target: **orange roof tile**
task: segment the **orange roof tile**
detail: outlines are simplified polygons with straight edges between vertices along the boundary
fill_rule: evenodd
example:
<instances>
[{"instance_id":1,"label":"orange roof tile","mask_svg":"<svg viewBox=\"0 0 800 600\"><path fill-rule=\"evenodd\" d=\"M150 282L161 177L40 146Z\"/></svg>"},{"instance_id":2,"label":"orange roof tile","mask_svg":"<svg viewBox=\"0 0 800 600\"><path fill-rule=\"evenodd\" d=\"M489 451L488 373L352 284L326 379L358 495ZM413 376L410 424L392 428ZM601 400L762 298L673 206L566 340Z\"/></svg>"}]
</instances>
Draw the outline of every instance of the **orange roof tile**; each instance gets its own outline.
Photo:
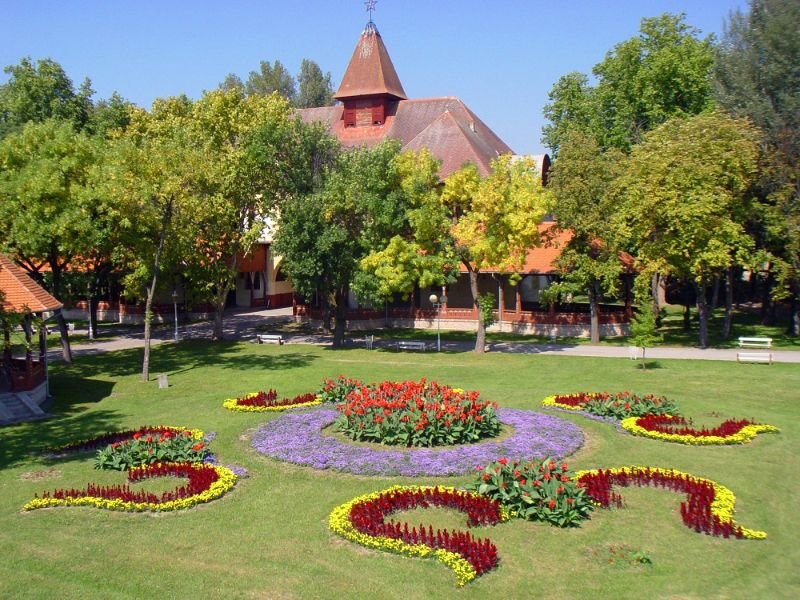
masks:
<instances>
[{"instance_id":1,"label":"orange roof tile","mask_svg":"<svg viewBox=\"0 0 800 600\"><path fill-rule=\"evenodd\" d=\"M554 222L545 222L538 225L541 246L529 249L523 266L519 273L526 274L554 274L559 272L554 263L563 249L573 236L572 232L558 229ZM485 272L501 272L497 267L491 267L481 270ZM466 273L467 269L463 265L459 268L461 273Z\"/></svg>"},{"instance_id":2,"label":"orange roof tile","mask_svg":"<svg viewBox=\"0 0 800 600\"><path fill-rule=\"evenodd\" d=\"M0 254L0 291L2 291L2 306L4 310L12 312L28 312L37 313L59 309L63 306L60 302L29 277L23 270L4 254Z\"/></svg>"}]
</instances>

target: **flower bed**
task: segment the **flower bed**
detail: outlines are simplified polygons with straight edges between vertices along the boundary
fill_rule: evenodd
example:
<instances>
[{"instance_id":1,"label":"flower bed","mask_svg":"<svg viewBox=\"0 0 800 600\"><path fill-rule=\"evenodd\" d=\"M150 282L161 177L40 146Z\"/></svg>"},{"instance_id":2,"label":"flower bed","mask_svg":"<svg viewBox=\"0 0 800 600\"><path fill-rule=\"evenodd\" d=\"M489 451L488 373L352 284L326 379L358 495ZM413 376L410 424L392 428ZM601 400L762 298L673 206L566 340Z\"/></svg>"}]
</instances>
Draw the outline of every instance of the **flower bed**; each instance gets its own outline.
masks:
<instances>
[{"instance_id":1,"label":"flower bed","mask_svg":"<svg viewBox=\"0 0 800 600\"><path fill-rule=\"evenodd\" d=\"M560 408L568 410L584 411L602 417L610 417L621 420L628 417L650 415L676 415L681 413L677 405L663 396L659 397L651 394L639 396L626 391L614 394L606 392L582 392L573 394L548 396L543 401L543 406Z\"/></svg>"},{"instance_id":2,"label":"flower bed","mask_svg":"<svg viewBox=\"0 0 800 600\"><path fill-rule=\"evenodd\" d=\"M276 391L271 389L267 392L261 391L248 394L240 398L232 399L227 399L223 402L223 406L229 410L245 412L258 412L283 411L292 408L307 407L321 404L321 400L313 393L309 393L290 398L279 399Z\"/></svg>"},{"instance_id":3,"label":"flower bed","mask_svg":"<svg viewBox=\"0 0 800 600\"><path fill-rule=\"evenodd\" d=\"M719 426L708 429L704 427L696 429L684 417L661 415L650 415L642 417L633 417L623 420L621 424L623 428L635 435L672 442L694 445L715 445L742 444L751 441L758 433L779 431L776 427L768 425L755 423L747 419L729 419L722 422Z\"/></svg>"},{"instance_id":4,"label":"flower bed","mask_svg":"<svg viewBox=\"0 0 800 600\"><path fill-rule=\"evenodd\" d=\"M686 500L681 503L680 511L682 520L686 526L700 532L715 536L757 539L766 538L765 532L748 529L736 524L733 519L735 496L729 489L713 481L671 469L648 467L629 466L616 469L602 469L577 472L576 477L577 481L586 486L586 492L600 507L622 506L622 497L612 491L613 486L655 486L686 493Z\"/></svg>"},{"instance_id":5,"label":"flower bed","mask_svg":"<svg viewBox=\"0 0 800 600\"><path fill-rule=\"evenodd\" d=\"M528 520L545 522L561 527L572 526L587 518L593 507L589 497L585 494L584 485L576 482L569 472L567 463L558 464L553 460L547 458L542 461L509 461L505 458L501 458L485 467L478 467L479 474L476 482L466 488L498 501L515 516Z\"/></svg>"},{"instance_id":6,"label":"flower bed","mask_svg":"<svg viewBox=\"0 0 800 600\"><path fill-rule=\"evenodd\" d=\"M145 426L135 429L111 432L58 447L49 448L45 451L52 456L66 455L75 452L93 451L111 444L133 439L137 434L141 436L148 435L160 436L165 433L179 433L188 432L194 440L203 440L203 432L196 429L161 425L159 426Z\"/></svg>"},{"instance_id":7,"label":"flower bed","mask_svg":"<svg viewBox=\"0 0 800 600\"><path fill-rule=\"evenodd\" d=\"M188 484L159 495L143 491L133 491L129 485L101 486L89 483L85 489L60 489L50 493L45 492L41 498L37 496L22 507L24 511L56 506L91 506L108 510L125 511L147 511L158 512L184 509L200 503L208 502L221 496L234 486L237 476L225 467L203 464L181 463L157 463L133 468L128 471L128 482L133 483L148 479L165 476L187 478Z\"/></svg>"},{"instance_id":8,"label":"flower bed","mask_svg":"<svg viewBox=\"0 0 800 600\"><path fill-rule=\"evenodd\" d=\"M481 400L477 391L467 392L422 379L418 382L410 381L395 382L385 381L379 384L357 387L347 394L345 401L335 405L341 415L336 421L337 429L355 441L366 441L394 445L428 447L476 442L481 439L496 436L502 427L495 414L496 403Z\"/></svg>"},{"instance_id":9,"label":"flower bed","mask_svg":"<svg viewBox=\"0 0 800 600\"><path fill-rule=\"evenodd\" d=\"M522 459L568 456L582 446L584 439L583 433L577 425L553 416L516 409L497 409L497 417L501 423L514 429L508 437L448 448L432 448L392 449L375 445L355 445L324 434L322 429L334 422L338 412L322 408L305 412L287 413L261 427L253 437L252 446L258 452L276 459L319 469L330 469L364 475L438 476L458 475L473 472L476 465L485 464L503 456Z\"/></svg>"},{"instance_id":10,"label":"flower bed","mask_svg":"<svg viewBox=\"0 0 800 600\"><path fill-rule=\"evenodd\" d=\"M321 387L316 394L324 403L340 403L345 401L349 393L365 385L359 380L339 375L335 380L329 379L324 379Z\"/></svg>"},{"instance_id":11,"label":"flower bed","mask_svg":"<svg viewBox=\"0 0 800 600\"><path fill-rule=\"evenodd\" d=\"M97 451L94 468L102 469L127 470L135 466L160 462L183 462L196 463L203 462L208 453L204 441L196 439L190 430L179 430L164 428L157 433L137 431L128 439L116 441Z\"/></svg>"},{"instance_id":12,"label":"flower bed","mask_svg":"<svg viewBox=\"0 0 800 600\"><path fill-rule=\"evenodd\" d=\"M349 540L367 547L414 557L434 556L455 571L459 586L498 566L498 555L496 546L488 539L477 539L467 532L433 530L432 526L408 529L408 525L386 520L393 513L421 507L448 507L467 514L469 526L492 525L509 519L509 515L497 502L475 493L440 487L395 486L382 491L361 496L334 509L329 516L329 526L333 531Z\"/></svg>"}]
</instances>

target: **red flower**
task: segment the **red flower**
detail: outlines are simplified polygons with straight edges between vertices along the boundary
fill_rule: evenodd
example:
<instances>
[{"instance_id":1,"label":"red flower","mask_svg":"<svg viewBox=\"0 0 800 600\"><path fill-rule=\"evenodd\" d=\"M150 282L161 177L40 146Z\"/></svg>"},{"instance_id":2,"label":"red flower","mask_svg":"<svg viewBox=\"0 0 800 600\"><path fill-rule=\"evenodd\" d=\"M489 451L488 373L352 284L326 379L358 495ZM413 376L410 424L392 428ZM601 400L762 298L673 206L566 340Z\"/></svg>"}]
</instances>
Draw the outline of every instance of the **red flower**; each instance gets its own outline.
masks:
<instances>
[{"instance_id":1,"label":"red flower","mask_svg":"<svg viewBox=\"0 0 800 600\"><path fill-rule=\"evenodd\" d=\"M496 461L502 465L506 465L508 462L507 458L504 457L497 460L499 461Z\"/></svg>"},{"instance_id":2,"label":"red flower","mask_svg":"<svg viewBox=\"0 0 800 600\"><path fill-rule=\"evenodd\" d=\"M197 452L203 449L205 447L204 446L203 442L197 442L192 446L192 450L196 452Z\"/></svg>"},{"instance_id":3,"label":"red flower","mask_svg":"<svg viewBox=\"0 0 800 600\"><path fill-rule=\"evenodd\" d=\"M567 463L562 463L561 468L562 471L565 472L568 470L568 466Z\"/></svg>"},{"instance_id":4,"label":"red flower","mask_svg":"<svg viewBox=\"0 0 800 600\"><path fill-rule=\"evenodd\" d=\"M554 509L556 505L556 501L553 499L552 499L548 502L548 506L550 509Z\"/></svg>"},{"instance_id":5,"label":"red flower","mask_svg":"<svg viewBox=\"0 0 800 600\"><path fill-rule=\"evenodd\" d=\"M483 481L486 482L490 481L491 480L491 476L489 475L490 474L484 473L482 477Z\"/></svg>"},{"instance_id":6,"label":"red flower","mask_svg":"<svg viewBox=\"0 0 800 600\"><path fill-rule=\"evenodd\" d=\"M137 432L133 434L133 439L138 440L142 437L142 433L141 432Z\"/></svg>"}]
</instances>

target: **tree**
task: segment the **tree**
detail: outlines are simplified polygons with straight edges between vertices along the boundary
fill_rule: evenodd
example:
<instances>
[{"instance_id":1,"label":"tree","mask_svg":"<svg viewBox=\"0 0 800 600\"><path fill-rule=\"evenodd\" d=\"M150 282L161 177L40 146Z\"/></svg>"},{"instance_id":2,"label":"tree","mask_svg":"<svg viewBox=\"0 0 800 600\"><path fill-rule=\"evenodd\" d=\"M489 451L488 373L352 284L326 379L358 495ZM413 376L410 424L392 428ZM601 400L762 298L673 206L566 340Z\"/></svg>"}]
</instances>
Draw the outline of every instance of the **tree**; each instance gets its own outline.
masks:
<instances>
[{"instance_id":1,"label":"tree","mask_svg":"<svg viewBox=\"0 0 800 600\"><path fill-rule=\"evenodd\" d=\"M7 82L0 86L0 140L12 132L18 131L28 122L41 122L51 119L70 121L78 130L87 123L91 109L91 97L93 93L90 82L87 78L76 93L72 82L58 63L50 59L42 59L34 63L31 58L23 58L19 64L5 67L4 72L10 76Z\"/></svg>"},{"instance_id":2,"label":"tree","mask_svg":"<svg viewBox=\"0 0 800 600\"><path fill-rule=\"evenodd\" d=\"M238 90L245 91L245 85L239 76L233 73L229 73L225 78L221 84L219 85L219 89L226 92L238 89Z\"/></svg>"},{"instance_id":3,"label":"tree","mask_svg":"<svg viewBox=\"0 0 800 600\"><path fill-rule=\"evenodd\" d=\"M556 219L556 229L571 232L571 238L559 255L557 263L561 276L561 280L546 290L549 297L565 293L580 294L587 293L590 307L590 329L592 343L600 343L599 304L601 295L615 295L618 290L622 268L619 249L616 245L617 235L613 216L616 208L611 191L614 181L619 175L624 155L616 149L601 151L593 137L576 131L567 131L563 137L558 159L550 172L548 189L552 195L552 211Z\"/></svg>"},{"instance_id":4,"label":"tree","mask_svg":"<svg viewBox=\"0 0 800 600\"><path fill-rule=\"evenodd\" d=\"M545 107L545 116L553 123L544 128L544 140L557 156L561 136L570 128L595 135L601 148L615 147L627 151L642 139L644 133L675 116L698 114L711 106L709 76L713 61L713 38L698 39L699 31L684 22L684 15L665 14L658 17L642 19L639 35L615 46L592 70L599 83L594 87L588 86L587 79L579 73L573 73L561 78L549 94L551 103Z\"/></svg>"},{"instance_id":5,"label":"tree","mask_svg":"<svg viewBox=\"0 0 800 600\"><path fill-rule=\"evenodd\" d=\"M334 165L329 168L318 190L282 204L275 242L275 251L284 257L283 267L299 293L309 298L316 293L328 311L335 315L333 346L340 347L344 342L348 299L350 288L361 259L373 248L385 246L394 234L401 229L404 216L403 198L395 159L399 152L399 142L391 140L370 148L360 148L340 153Z\"/></svg>"},{"instance_id":6,"label":"tree","mask_svg":"<svg viewBox=\"0 0 800 600\"><path fill-rule=\"evenodd\" d=\"M249 75L245 86L245 90L248 95L260 95L265 96L276 92L290 102L294 102L297 94L294 78L278 59L271 64L267 61L261 61L260 66L258 71L251 71Z\"/></svg>"},{"instance_id":7,"label":"tree","mask_svg":"<svg viewBox=\"0 0 800 600\"><path fill-rule=\"evenodd\" d=\"M87 127L88 131L93 134L108 137L124 131L130 123L131 119L131 113L135 109L135 105L129 101L124 99L115 91L108 100L100 100L94 104L90 112Z\"/></svg>"},{"instance_id":8,"label":"tree","mask_svg":"<svg viewBox=\"0 0 800 600\"><path fill-rule=\"evenodd\" d=\"M642 369L646 369L646 349L651 347L663 338L657 331L656 319L651 307L646 305L639 307L633 317L631 323L631 334L630 341L634 346L642 349L642 360L641 365Z\"/></svg>"},{"instance_id":9,"label":"tree","mask_svg":"<svg viewBox=\"0 0 800 600\"><path fill-rule=\"evenodd\" d=\"M695 288L700 322L699 343L702 348L708 345L708 305L706 299L707 288L713 279L734 264L748 265L754 244L745 227L752 210L748 191L756 175L759 151L757 130L746 120L729 118L719 113L711 113L686 119L675 118L647 134L643 142L633 150L624 167L624 174L616 180L621 202L618 212L621 227L637 257L641 278L649 279L651 273L666 273L692 282Z\"/></svg>"},{"instance_id":10,"label":"tree","mask_svg":"<svg viewBox=\"0 0 800 600\"><path fill-rule=\"evenodd\" d=\"M41 122L28 122L20 132L8 135L0 144L0 236L2 248L14 256L25 269L42 282L40 272L44 264L48 265L52 275L51 292L55 297L62 298L62 273L72 258L86 250L86 232L92 228L91 218L81 201L86 185L88 173L98 154L98 143L83 133L76 133L71 122L51 120Z\"/></svg>"},{"instance_id":11,"label":"tree","mask_svg":"<svg viewBox=\"0 0 800 600\"><path fill-rule=\"evenodd\" d=\"M314 61L307 59L303 59L297 79L298 83L299 91L294 105L299 108L307 108L333 105L333 90L330 72L323 74L321 69Z\"/></svg>"},{"instance_id":12,"label":"tree","mask_svg":"<svg viewBox=\"0 0 800 600\"><path fill-rule=\"evenodd\" d=\"M772 293L775 299L790 298L792 307L789 330L792 335L800 335L800 207L800 71L796 68L800 61L800 39L797 34L800 23L800 6L795 0L751 0L749 13L744 14L738 10L731 14L722 41L717 49L713 83L715 96L720 106L734 116L750 118L763 132L768 145L767 166L759 183L762 206L760 242L769 251L777 281Z\"/></svg>"}]
</instances>

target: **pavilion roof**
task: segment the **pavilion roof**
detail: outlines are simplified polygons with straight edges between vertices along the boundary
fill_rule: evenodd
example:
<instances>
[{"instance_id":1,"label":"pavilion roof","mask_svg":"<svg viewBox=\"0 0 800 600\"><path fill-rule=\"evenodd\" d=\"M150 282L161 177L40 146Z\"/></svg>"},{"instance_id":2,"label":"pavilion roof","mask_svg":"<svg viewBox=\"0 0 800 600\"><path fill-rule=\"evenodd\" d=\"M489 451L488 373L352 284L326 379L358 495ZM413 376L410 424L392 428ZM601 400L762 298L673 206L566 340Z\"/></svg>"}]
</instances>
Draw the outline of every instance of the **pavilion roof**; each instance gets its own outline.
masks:
<instances>
[{"instance_id":1,"label":"pavilion roof","mask_svg":"<svg viewBox=\"0 0 800 600\"><path fill-rule=\"evenodd\" d=\"M374 24L370 22L363 31L355 49L339 88L334 97L338 100L343 100L348 98L377 95L388 95L398 99L406 99L407 97L381 37Z\"/></svg>"},{"instance_id":2,"label":"pavilion roof","mask_svg":"<svg viewBox=\"0 0 800 600\"><path fill-rule=\"evenodd\" d=\"M11 312L26 312L39 313L59 309L64 305L60 302L39 285L21 268L5 255L0 252L0 291L2 291L2 309Z\"/></svg>"}]
</instances>

